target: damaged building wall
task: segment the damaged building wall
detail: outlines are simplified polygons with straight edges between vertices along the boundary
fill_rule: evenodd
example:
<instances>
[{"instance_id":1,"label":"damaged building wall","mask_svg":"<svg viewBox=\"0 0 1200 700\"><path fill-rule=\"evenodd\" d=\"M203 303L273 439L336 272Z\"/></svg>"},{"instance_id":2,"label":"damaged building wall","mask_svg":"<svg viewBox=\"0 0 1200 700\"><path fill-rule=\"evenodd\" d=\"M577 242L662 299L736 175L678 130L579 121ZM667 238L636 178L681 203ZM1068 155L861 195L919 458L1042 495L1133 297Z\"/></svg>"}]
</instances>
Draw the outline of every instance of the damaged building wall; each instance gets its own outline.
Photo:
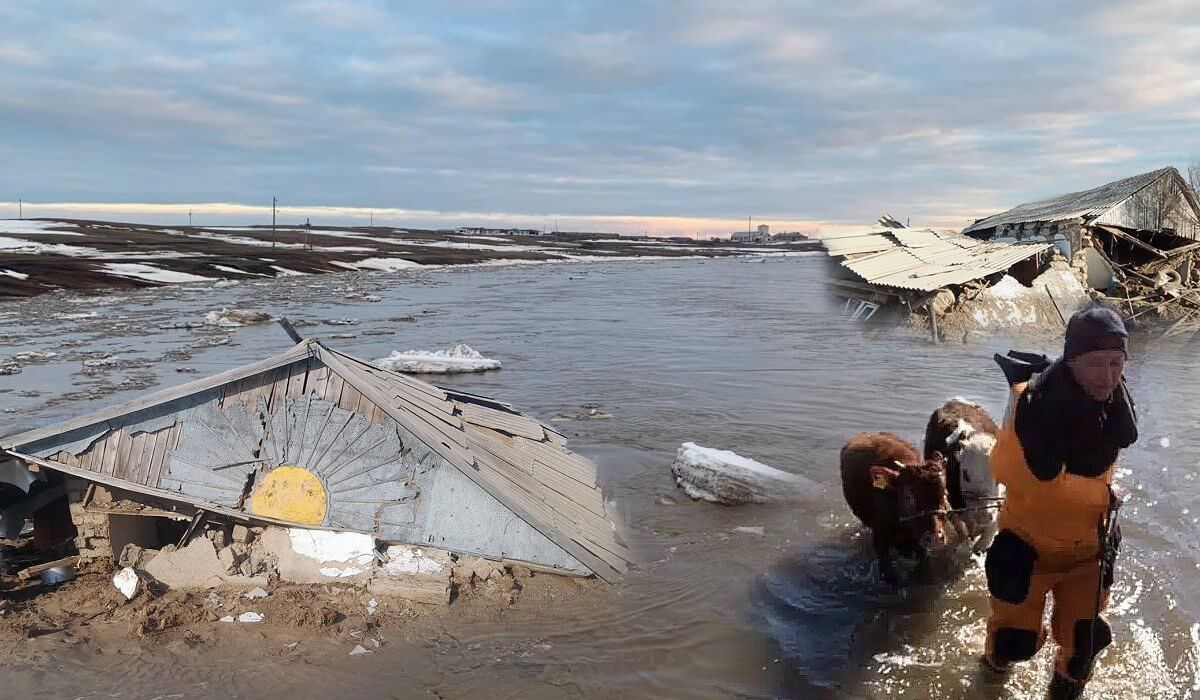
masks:
<instances>
[{"instance_id":1,"label":"damaged building wall","mask_svg":"<svg viewBox=\"0 0 1200 700\"><path fill-rule=\"evenodd\" d=\"M247 514L265 520L364 532L384 540L434 546L459 553L521 561L577 574L596 573L610 577L625 568L630 556L620 541L597 483L595 464L566 450L561 434L497 401L442 390L405 376L385 371L307 341L285 354L250 366L221 384L216 377L132 402L130 410L119 407L54 426L7 438L3 448L34 463L110 484L226 515ZM103 550L99 541L82 543L84 551Z\"/></svg>"}]
</instances>

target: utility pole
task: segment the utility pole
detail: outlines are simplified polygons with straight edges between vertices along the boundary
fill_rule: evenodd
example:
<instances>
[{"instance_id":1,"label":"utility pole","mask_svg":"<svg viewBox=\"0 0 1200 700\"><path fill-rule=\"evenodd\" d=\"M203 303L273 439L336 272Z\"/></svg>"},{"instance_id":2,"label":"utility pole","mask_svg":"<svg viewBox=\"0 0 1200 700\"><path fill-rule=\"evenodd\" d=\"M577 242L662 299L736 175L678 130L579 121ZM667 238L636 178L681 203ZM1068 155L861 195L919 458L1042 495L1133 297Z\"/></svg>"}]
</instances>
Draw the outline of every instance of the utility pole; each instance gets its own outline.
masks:
<instances>
[{"instance_id":1,"label":"utility pole","mask_svg":"<svg viewBox=\"0 0 1200 700\"><path fill-rule=\"evenodd\" d=\"M189 210L188 215L188 224L189 228L192 227L193 221L193 217L192 212L193 211Z\"/></svg>"},{"instance_id":2,"label":"utility pole","mask_svg":"<svg viewBox=\"0 0 1200 700\"><path fill-rule=\"evenodd\" d=\"M23 203L22 199L18 199L19 210L19 214L18 218L23 220Z\"/></svg>"},{"instance_id":3,"label":"utility pole","mask_svg":"<svg viewBox=\"0 0 1200 700\"><path fill-rule=\"evenodd\" d=\"M272 202L272 249L274 250L276 246L276 213L277 199L273 195Z\"/></svg>"},{"instance_id":4,"label":"utility pole","mask_svg":"<svg viewBox=\"0 0 1200 700\"><path fill-rule=\"evenodd\" d=\"M311 250L309 247L309 232L311 228L311 219L306 217L305 229L304 244L305 249Z\"/></svg>"},{"instance_id":5,"label":"utility pole","mask_svg":"<svg viewBox=\"0 0 1200 700\"><path fill-rule=\"evenodd\" d=\"M370 223L369 226L373 228L373 212L369 212L369 219Z\"/></svg>"}]
</instances>

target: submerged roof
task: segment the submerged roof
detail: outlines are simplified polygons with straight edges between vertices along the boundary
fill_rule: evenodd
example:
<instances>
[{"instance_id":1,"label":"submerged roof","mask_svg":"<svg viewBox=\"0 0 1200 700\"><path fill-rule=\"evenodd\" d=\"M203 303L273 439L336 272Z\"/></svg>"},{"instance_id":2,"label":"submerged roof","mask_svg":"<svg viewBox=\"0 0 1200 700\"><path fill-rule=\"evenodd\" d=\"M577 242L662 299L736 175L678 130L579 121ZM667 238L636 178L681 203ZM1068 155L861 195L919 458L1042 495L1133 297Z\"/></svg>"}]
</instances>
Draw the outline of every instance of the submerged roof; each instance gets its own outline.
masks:
<instances>
[{"instance_id":1,"label":"submerged roof","mask_svg":"<svg viewBox=\"0 0 1200 700\"><path fill-rule=\"evenodd\" d=\"M868 283L896 288L920 291L931 291L950 285L961 284L1001 272L1049 247L1049 243L1004 243L983 241L950 231L940 231L879 225L862 231L840 232L820 236L831 257L843 257L841 264Z\"/></svg>"},{"instance_id":2,"label":"submerged roof","mask_svg":"<svg viewBox=\"0 0 1200 700\"><path fill-rule=\"evenodd\" d=\"M1166 175L1180 176L1174 167L1168 167L1102 185L1093 189L1063 194L1023 204L1001 213L980 219L964 230L964 234L1010 224L1058 221L1080 218L1085 220L1097 218Z\"/></svg>"},{"instance_id":3,"label":"submerged roof","mask_svg":"<svg viewBox=\"0 0 1200 700\"><path fill-rule=\"evenodd\" d=\"M442 388L374 365L307 339L281 355L50 426L0 439L0 448L33 463L131 491L181 501L206 510L278 523L361 531L383 539L439 547L447 550L593 573L607 580L626 570L631 557L599 488L594 463L567 450L561 434L499 401ZM318 478L323 499L318 520L296 521L285 511L259 509L264 474L283 466L303 469Z\"/></svg>"}]
</instances>

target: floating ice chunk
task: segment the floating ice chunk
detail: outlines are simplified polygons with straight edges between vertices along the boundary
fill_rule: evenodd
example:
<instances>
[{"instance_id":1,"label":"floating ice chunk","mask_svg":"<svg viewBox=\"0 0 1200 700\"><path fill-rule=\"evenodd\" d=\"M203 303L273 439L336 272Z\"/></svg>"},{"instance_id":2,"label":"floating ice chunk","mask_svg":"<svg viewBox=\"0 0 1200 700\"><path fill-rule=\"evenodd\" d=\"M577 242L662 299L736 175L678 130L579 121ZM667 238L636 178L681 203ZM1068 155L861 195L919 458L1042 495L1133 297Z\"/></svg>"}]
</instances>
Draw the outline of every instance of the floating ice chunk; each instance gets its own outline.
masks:
<instances>
[{"instance_id":1,"label":"floating ice chunk","mask_svg":"<svg viewBox=\"0 0 1200 700\"><path fill-rule=\"evenodd\" d=\"M205 323L214 326L230 328L265 323L272 319L271 315L260 312L238 309L223 308L218 311L211 311L205 314Z\"/></svg>"},{"instance_id":2,"label":"floating ice chunk","mask_svg":"<svg viewBox=\"0 0 1200 700\"><path fill-rule=\"evenodd\" d=\"M0 269L0 275L8 276L20 280L24 280L28 279L29 275L25 273L22 273L11 270L5 269Z\"/></svg>"},{"instance_id":3,"label":"floating ice chunk","mask_svg":"<svg viewBox=\"0 0 1200 700\"><path fill-rule=\"evenodd\" d=\"M1160 447L1165 449L1170 447L1171 443L1171 440L1169 436L1163 436L1158 439L1158 443Z\"/></svg>"},{"instance_id":4,"label":"floating ice chunk","mask_svg":"<svg viewBox=\"0 0 1200 700\"><path fill-rule=\"evenodd\" d=\"M412 350L404 352L394 351L391 356L379 359L375 362L381 367L391 371L413 373L456 373L477 372L500 369L501 365L499 360L485 357L466 344L460 344L449 350L424 351Z\"/></svg>"},{"instance_id":5,"label":"floating ice chunk","mask_svg":"<svg viewBox=\"0 0 1200 700\"><path fill-rule=\"evenodd\" d=\"M762 536L766 534L763 526L740 526L733 529L734 532L757 535Z\"/></svg>"},{"instance_id":6,"label":"floating ice chunk","mask_svg":"<svg viewBox=\"0 0 1200 700\"><path fill-rule=\"evenodd\" d=\"M691 498L729 505L786 501L796 497L801 489L810 483L803 477L779 470L729 451L703 447L689 442L681 444L671 468L678 484Z\"/></svg>"}]
</instances>

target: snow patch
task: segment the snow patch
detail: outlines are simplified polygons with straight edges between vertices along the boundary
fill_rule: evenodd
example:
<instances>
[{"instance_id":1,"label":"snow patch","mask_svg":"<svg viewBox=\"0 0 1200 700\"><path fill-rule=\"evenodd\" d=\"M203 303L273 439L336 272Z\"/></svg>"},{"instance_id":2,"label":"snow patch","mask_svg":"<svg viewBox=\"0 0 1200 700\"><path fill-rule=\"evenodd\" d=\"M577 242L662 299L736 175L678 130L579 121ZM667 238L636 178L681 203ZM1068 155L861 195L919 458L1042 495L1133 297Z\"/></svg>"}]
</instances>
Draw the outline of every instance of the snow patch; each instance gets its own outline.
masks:
<instances>
[{"instance_id":1,"label":"snow patch","mask_svg":"<svg viewBox=\"0 0 1200 700\"><path fill-rule=\"evenodd\" d=\"M386 272L390 272L423 267L420 263L400 258L391 258L374 257L352 262L330 261L333 265L350 270L368 270Z\"/></svg>"},{"instance_id":2,"label":"snow patch","mask_svg":"<svg viewBox=\"0 0 1200 700\"><path fill-rule=\"evenodd\" d=\"M114 276L137 279L166 284L172 284L207 281L214 279L188 273L166 270L145 264L133 263L106 263L100 268L101 272Z\"/></svg>"},{"instance_id":3,"label":"snow patch","mask_svg":"<svg viewBox=\"0 0 1200 700\"><path fill-rule=\"evenodd\" d=\"M389 371L412 373L459 373L487 371L501 368L501 362L495 359L487 358L464 343L447 350L424 351L412 350L405 352L394 351L391 356L376 360L377 365Z\"/></svg>"}]
</instances>

